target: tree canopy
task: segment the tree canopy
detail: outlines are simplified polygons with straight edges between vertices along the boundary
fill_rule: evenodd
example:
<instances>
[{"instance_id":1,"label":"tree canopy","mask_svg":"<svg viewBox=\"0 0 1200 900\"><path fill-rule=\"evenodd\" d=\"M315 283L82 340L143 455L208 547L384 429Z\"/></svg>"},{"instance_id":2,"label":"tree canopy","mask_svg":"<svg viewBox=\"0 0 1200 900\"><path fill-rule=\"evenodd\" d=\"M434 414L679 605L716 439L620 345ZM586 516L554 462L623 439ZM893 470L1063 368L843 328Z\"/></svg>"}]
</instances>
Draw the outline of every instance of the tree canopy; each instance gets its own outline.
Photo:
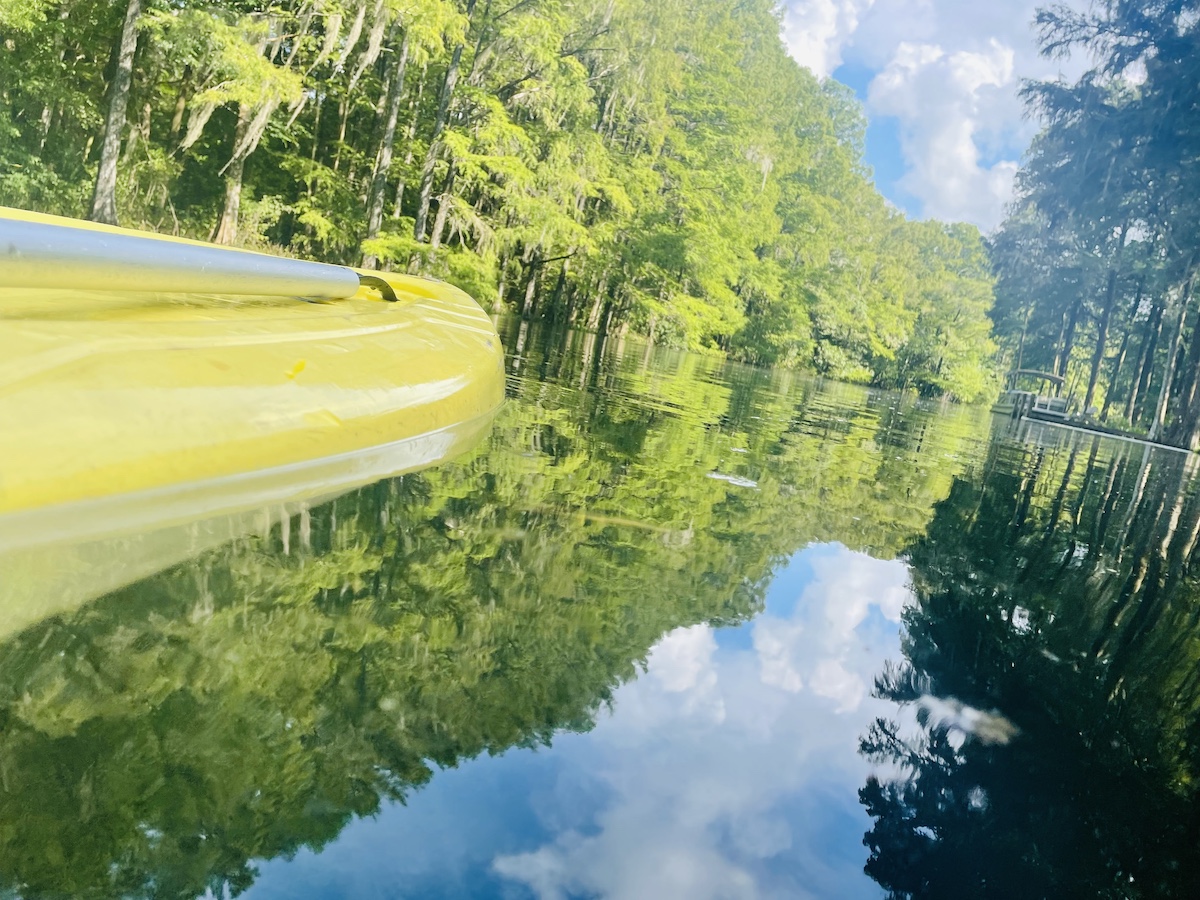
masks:
<instances>
[{"instance_id":1,"label":"tree canopy","mask_svg":"<svg viewBox=\"0 0 1200 900\"><path fill-rule=\"evenodd\" d=\"M909 221L885 204L863 163L864 115L846 87L816 78L786 55L775 0L297 0L195 4L185 0L0 0L0 203L283 251L337 262L407 268L455 281L488 305L608 333L633 328L657 342L724 352L752 362L796 366L848 380L976 400L991 390L991 279L978 232L973 227Z\"/></svg>"},{"instance_id":2,"label":"tree canopy","mask_svg":"<svg viewBox=\"0 0 1200 900\"><path fill-rule=\"evenodd\" d=\"M1098 417L1195 450L1200 444L1200 316L1193 301L1196 270L1200 263L1200 80L1200 9L1193 0L1097 3L1084 13L1056 7L1039 12L1043 51L1051 55L1084 54L1094 65L1075 82L1030 83L1023 90L1030 109L1044 123L1020 174L1018 200L991 245L998 281L994 317L1007 360L1014 369L1035 368L1063 377L1081 409L1093 407Z\"/></svg>"}]
</instances>

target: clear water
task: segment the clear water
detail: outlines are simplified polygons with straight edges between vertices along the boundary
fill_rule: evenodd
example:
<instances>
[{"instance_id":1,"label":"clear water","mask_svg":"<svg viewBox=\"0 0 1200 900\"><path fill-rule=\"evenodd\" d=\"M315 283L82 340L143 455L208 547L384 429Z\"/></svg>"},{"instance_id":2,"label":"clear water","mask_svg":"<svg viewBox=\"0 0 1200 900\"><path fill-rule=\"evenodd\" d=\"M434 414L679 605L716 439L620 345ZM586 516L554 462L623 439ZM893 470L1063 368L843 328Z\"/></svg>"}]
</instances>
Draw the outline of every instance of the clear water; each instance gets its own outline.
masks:
<instances>
[{"instance_id":1,"label":"clear water","mask_svg":"<svg viewBox=\"0 0 1200 900\"><path fill-rule=\"evenodd\" d=\"M258 534L243 537L0 639L0 889L4 896L670 898L785 897L1196 897L1200 847L1194 774L1200 761L1200 609L1195 562L1200 510L1188 457L1056 430L1022 431L987 413L670 352L543 338L511 325L510 399L488 439L465 459L361 489Z\"/></svg>"}]
</instances>

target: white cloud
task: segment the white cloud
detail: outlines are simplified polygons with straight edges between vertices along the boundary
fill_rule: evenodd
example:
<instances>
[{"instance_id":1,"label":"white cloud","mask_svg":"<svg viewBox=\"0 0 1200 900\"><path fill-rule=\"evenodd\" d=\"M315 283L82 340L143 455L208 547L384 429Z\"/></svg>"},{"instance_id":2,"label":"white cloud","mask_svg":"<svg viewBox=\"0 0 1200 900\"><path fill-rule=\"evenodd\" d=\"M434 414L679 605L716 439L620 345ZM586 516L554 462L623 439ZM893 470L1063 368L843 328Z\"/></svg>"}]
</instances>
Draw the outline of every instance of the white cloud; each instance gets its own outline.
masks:
<instances>
[{"instance_id":1,"label":"white cloud","mask_svg":"<svg viewBox=\"0 0 1200 900\"><path fill-rule=\"evenodd\" d=\"M783 19L783 37L792 57L809 68L819 77L828 77L842 62L842 49L856 30L862 14L871 7L875 0L806 0L785 5Z\"/></svg>"},{"instance_id":2,"label":"white cloud","mask_svg":"<svg viewBox=\"0 0 1200 900\"><path fill-rule=\"evenodd\" d=\"M1083 69L1083 59L1064 63L1040 57L1031 26L1038 0L993 0L987 3L965 3L960 0L785 0L784 38L793 56L822 76L833 72L841 62L853 63L874 74L868 93L868 113L872 118L891 117L898 123L905 175L896 186L906 197L890 197L918 216L973 222L987 230L997 224L1011 195L1019 160L1037 126L1024 118L1017 92L1021 80L1073 76Z\"/></svg>"},{"instance_id":3,"label":"white cloud","mask_svg":"<svg viewBox=\"0 0 1200 900\"><path fill-rule=\"evenodd\" d=\"M993 40L986 50L947 52L937 45L901 43L889 63L872 81L867 101L872 113L893 116L900 120L902 149L907 165L899 187L922 201L922 214L949 221L971 221L988 230L998 224L1011 197L1017 162L1005 159L989 165L982 164L979 137L1002 114L1008 94L1003 90L1015 84L1013 49Z\"/></svg>"}]
</instances>

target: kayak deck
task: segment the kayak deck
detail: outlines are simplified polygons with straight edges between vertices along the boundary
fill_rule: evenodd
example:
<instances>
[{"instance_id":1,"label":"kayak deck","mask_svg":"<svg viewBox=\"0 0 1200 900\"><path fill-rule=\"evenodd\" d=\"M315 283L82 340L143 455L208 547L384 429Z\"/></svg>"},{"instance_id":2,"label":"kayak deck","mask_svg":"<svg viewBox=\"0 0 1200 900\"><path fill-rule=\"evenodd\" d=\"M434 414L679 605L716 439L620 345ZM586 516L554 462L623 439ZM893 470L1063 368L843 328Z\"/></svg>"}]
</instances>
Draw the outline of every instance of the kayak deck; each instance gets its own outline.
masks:
<instances>
[{"instance_id":1,"label":"kayak deck","mask_svg":"<svg viewBox=\"0 0 1200 900\"><path fill-rule=\"evenodd\" d=\"M19 540L27 524L54 511L107 498L174 489L201 495L232 478L343 458L439 432L454 433L454 444L495 411L503 397L502 349L491 321L468 295L449 285L405 275L368 273L385 279L396 300L388 303L378 285L363 285L349 298L314 301L290 296L241 296L5 286L0 259L0 542ZM359 476L384 477L388 465L375 460ZM332 480L347 483L359 462L333 466L351 471Z\"/></svg>"}]
</instances>

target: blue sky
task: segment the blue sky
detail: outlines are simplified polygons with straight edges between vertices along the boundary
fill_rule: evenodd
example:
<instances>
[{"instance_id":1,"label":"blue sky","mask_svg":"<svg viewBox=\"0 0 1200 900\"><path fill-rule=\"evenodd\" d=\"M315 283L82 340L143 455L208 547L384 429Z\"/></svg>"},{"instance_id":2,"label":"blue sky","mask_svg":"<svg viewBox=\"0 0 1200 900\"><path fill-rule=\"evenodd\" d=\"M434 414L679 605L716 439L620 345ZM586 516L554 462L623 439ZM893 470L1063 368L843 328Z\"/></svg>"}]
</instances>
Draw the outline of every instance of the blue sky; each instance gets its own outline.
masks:
<instances>
[{"instance_id":1,"label":"blue sky","mask_svg":"<svg viewBox=\"0 0 1200 900\"><path fill-rule=\"evenodd\" d=\"M912 217L972 222L986 231L996 227L1012 194L1014 174L1038 126L1025 117L1017 92L1023 79L1073 78L1083 69L1085 60L1049 61L1038 54L1032 22L1039 2L1032 0L791 0L784 0L784 39L793 57L822 77L832 77L852 87L863 102L868 116L867 158L882 194Z\"/></svg>"}]
</instances>

